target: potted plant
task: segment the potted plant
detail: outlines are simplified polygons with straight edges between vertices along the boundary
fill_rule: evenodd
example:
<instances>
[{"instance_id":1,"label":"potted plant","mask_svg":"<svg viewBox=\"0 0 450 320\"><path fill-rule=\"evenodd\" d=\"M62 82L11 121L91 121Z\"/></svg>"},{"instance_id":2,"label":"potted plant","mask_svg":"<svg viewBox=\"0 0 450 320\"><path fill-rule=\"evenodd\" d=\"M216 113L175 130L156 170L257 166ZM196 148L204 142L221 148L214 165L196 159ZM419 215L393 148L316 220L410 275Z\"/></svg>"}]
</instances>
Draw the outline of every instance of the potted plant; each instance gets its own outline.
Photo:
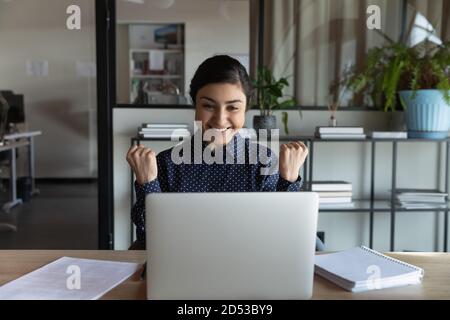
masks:
<instances>
[{"instance_id":1,"label":"potted plant","mask_svg":"<svg viewBox=\"0 0 450 320\"><path fill-rule=\"evenodd\" d=\"M260 115L255 115L253 119L253 128L258 132L259 129L264 129L268 130L272 129L276 129L276 118L273 114L273 110L279 110L288 107L294 106L297 104L294 98L283 95L283 89L290 85L286 78L275 79L271 70L263 66L258 69L257 78L253 83L254 88L257 90L257 96L256 103L260 111ZM282 122L286 133L289 134L287 125L288 119L288 112L282 112Z\"/></svg>"},{"instance_id":2,"label":"potted plant","mask_svg":"<svg viewBox=\"0 0 450 320\"><path fill-rule=\"evenodd\" d=\"M405 112L405 119L409 138L447 138L450 125L450 42L439 44L426 40L410 48L405 43L395 42L386 35L382 34L388 41L386 45L369 50L364 68L360 71L356 71L354 67L346 73L340 82L355 93L363 95L366 103L378 106L384 106L385 111L398 109L399 104Z\"/></svg>"}]
</instances>

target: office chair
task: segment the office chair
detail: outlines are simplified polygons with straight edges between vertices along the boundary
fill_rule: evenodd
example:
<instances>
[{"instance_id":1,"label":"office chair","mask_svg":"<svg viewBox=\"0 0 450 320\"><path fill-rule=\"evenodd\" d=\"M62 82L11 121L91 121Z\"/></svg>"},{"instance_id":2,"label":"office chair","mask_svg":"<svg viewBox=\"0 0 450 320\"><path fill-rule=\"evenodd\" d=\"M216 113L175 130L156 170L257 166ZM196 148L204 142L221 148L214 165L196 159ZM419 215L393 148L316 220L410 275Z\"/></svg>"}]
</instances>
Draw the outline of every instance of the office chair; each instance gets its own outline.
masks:
<instances>
[{"instance_id":1,"label":"office chair","mask_svg":"<svg viewBox=\"0 0 450 320\"><path fill-rule=\"evenodd\" d=\"M323 251L325 250L325 246L321 239L317 236L316 237L316 251Z\"/></svg>"},{"instance_id":2,"label":"office chair","mask_svg":"<svg viewBox=\"0 0 450 320\"><path fill-rule=\"evenodd\" d=\"M3 140L3 136L5 135L6 131L6 127L8 111L10 110L10 106L7 99L4 96L0 90L0 139ZM11 224L7 223L0 223L0 231L17 231L17 227ZM2 153L0 154L4 159L6 158L7 159L9 155L6 153ZM2 156L6 155L6 157Z\"/></svg>"}]
</instances>

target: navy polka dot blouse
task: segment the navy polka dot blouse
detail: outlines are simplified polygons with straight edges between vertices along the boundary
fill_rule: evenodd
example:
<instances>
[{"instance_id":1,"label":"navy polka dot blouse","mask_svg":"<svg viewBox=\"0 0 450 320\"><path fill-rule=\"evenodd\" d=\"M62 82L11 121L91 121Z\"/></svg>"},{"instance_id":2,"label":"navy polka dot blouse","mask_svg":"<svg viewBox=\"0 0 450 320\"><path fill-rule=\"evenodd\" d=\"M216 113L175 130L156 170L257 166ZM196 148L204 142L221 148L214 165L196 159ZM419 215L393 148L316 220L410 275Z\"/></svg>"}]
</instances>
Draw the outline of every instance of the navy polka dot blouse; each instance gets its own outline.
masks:
<instances>
[{"instance_id":1,"label":"navy polka dot blouse","mask_svg":"<svg viewBox=\"0 0 450 320\"><path fill-rule=\"evenodd\" d=\"M137 240L145 244L145 196L150 193L161 192L264 192L285 191L296 192L300 190L302 182L301 176L293 183L284 179L278 174L277 157L271 150L244 137L238 133L232 138L232 143L222 148L223 161L212 162L204 157L199 163L194 157L194 143L189 146L191 150L190 161L178 164L173 161L172 152L175 147L161 152L157 156L158 178L143 185L138 184L135 180L136 202L133 207L131 214L132 221L136 226ZM205 154L205 147L208 148L208 142L202 142L201 154ZM260 174L269 168L276 168L269 174ZM214 157L215 153L209 149L206 152ZM179 156L184 156L183 148L180 148ZM219 153L215 159L221 158Z\"/></svg>"}]
</instances>

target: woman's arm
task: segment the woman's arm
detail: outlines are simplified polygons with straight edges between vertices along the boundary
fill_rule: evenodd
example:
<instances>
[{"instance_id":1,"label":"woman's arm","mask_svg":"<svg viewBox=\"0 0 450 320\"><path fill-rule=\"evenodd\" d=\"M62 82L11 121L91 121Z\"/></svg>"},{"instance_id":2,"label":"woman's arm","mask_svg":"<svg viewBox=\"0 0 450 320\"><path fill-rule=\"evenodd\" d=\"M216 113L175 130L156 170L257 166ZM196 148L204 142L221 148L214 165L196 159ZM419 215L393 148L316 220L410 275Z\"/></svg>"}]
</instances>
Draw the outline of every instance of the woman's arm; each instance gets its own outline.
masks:
<instances>
[{"instance_id":1,"label":"woman's arm","mask_svg":"<svg viewBox=\"0 0 450 320\"><path fill-rule=\"evenodd\" d=\"M268 172L272 174L263 177L262 182L262 191L284 191L295 192L300 191L303 181L299 173L300 169L303 164L308 153L307 147L303 144L297 143L292 143L288 144L285 144L280 147L280 154L279 158L271 149L266 149L269 159L266 170L260 170L260 174ZM278 170L273 169L278 167Z\"/></svg>"},{"instance_id":2,"label":"woman's arm","mask_svg":"<svg viewBox=\"0 0 450 320\"><path fill-rule=\"evenodd\" d=\"M160 184L157 178L154 181L148 182L143 185L139 184L136 180L134 184L136 196L136 201L131 211L131 218L136 227L137 238L141 243L145 243L145 198L147 194L161 192Z\"/></svg>"},{"instance_id":3,"label":"woman's arm","mask_svg":"<svg viewBox=\"0 0 450 320\"><path fill-rule=\"evenodd\" d=\"M146 195L163 191L167 185L165 170L165 162L161 160L161 154L157 156L153 150L139 146L135 146L129 149L127 156L127 160L136 176L136 180L134 184L136 196L136 201L131 211L131 218L136 227L137 238L141 243L145 243L145 201Z\"/></svg>"}]
</instances>

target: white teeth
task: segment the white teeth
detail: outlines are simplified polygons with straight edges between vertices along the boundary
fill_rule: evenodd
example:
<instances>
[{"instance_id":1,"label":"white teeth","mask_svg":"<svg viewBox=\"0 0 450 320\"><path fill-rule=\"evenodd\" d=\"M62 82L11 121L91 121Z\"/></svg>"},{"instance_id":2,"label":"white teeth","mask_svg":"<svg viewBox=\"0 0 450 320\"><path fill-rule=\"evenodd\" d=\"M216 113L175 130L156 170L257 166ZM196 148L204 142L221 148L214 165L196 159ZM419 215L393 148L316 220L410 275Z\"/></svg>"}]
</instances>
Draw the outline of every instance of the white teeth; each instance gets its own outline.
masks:
<instances>
[{"instance_id":1,"label":"white teeth","mask_svg":"<svg viewBox=\"0 0 450 320\"><path fill-rule=\"evenodd\" d=\"M218 131L223 132L229 129L227 128L220 129L218 128L213 128L213 129Z\"/></svg>"}]
</instances>

